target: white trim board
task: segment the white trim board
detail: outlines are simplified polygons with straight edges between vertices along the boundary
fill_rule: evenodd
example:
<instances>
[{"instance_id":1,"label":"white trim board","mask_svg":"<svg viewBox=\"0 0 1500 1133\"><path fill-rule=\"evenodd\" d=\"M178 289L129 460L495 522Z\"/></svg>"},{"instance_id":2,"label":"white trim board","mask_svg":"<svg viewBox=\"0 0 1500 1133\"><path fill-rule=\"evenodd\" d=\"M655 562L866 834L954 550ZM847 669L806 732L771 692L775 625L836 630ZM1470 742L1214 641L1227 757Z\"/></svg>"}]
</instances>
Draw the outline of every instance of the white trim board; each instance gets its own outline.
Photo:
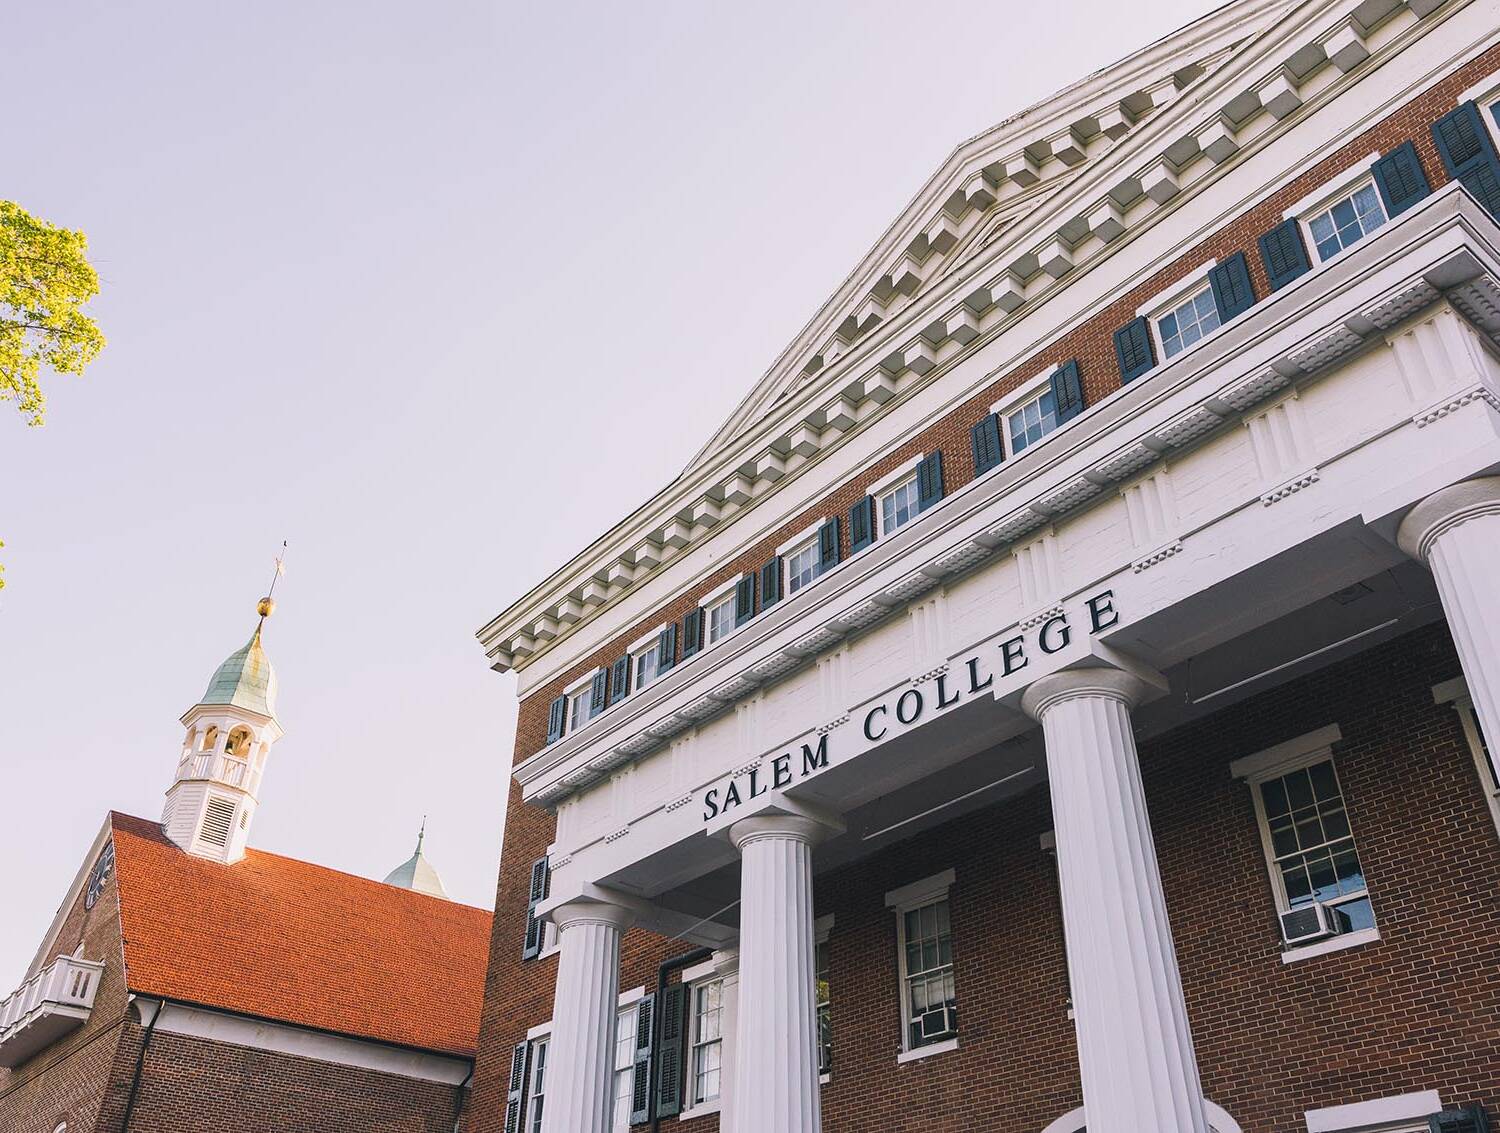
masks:
<instances>
[{"instance_id":1,"label":"white trim board","mask_svg":"<svg viewBox=\"0 0 1500 1133\"><path fill-rule=\"evenodd\" d=\"M1419 1121L1440 1111L1442 1107L1437 1090L1429 1090L1420 1092L1310 1110L1304 1113L1308 1133L1355 1133L1405 1121Z\"/></svg>"}]
</instances>

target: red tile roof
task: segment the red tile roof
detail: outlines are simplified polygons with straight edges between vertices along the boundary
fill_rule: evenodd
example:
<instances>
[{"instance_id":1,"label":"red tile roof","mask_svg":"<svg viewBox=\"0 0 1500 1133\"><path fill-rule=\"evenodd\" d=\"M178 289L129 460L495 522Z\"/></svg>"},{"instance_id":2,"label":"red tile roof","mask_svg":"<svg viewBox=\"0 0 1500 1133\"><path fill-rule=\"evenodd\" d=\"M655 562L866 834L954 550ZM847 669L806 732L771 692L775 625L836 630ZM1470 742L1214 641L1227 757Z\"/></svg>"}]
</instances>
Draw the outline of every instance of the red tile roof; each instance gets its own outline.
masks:
<instances>
[{"instance_id":1,"label":"red tile roof","mask_svg":"<svg viewBox=\"0 0 1500 1133\"><path fill-rule=\"evenodd\" d=\"M236 864L226 865L194 857L166 839L157 823L115 812L111 814L128 987L133 991L428 1050L472 1056L476 1048L492 913L255 849Z\"/></svg>"}]
</instances>

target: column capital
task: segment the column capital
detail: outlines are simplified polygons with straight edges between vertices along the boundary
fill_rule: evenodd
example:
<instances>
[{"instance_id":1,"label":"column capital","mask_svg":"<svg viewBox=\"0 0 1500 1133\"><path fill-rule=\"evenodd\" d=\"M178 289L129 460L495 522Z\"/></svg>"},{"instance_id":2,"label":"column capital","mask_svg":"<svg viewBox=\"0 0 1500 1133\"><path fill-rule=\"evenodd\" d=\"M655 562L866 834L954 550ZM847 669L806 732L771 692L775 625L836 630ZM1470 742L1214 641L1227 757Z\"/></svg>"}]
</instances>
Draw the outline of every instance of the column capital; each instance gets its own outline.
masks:
<instances>
[{"instance_id":1,"label":"column capital","mask_svg":"<svg viewBox=\"0 0 1500 1133\"><path fill-rule=\"evenodd\" d=\"M738 820L727 828L727 836L736 849L743 851L746 845L757 840L773 838L788 839L814 845L841 831L838 827L818 818L802 814L765 813Z\"/></svg>"},{"instance_id":2,"label":"column capital","mask_svg":"<svg viewBox=\"0 0 1500 1133\"><path fill-rule=\"evenodd\" d=\"M1060 671L1040 678L1027 688L1022 698L1021 707L1026 714L1039 721L1050 708L1062 702L1082 697L1098 697L1121 702L1130 710L1155 691L1147 681L1136 675L1114 667L1091 667Z\"/></svg>"},{"instance_id":3,"label":"column capital","mask_svg":"<svg viewBox=\"0 0 1500 1133\"><path fill-rule=\"evenodd\" d=\"M611 926L622 932L632 924L635 916L634 911L620 905L588 900L573 900L551 909L549 915L561 932L578 925L595 924Z\"/></svg>"},{"instance_id":4,"label":"column capital","mask_svg":"<svg viewBox=\"0 0 1500 1133\"><path fill-rule=\"evenodd\" d=\"M1451 485L1438 491L1417 504L1402 521L1397 533L1397 541L1402 550L1413 558L1425 563L1435 542L1446 532L1472 518L1484 515L1500 515L1500 477L1482 477Z\"/></svg>"}]
</instances>

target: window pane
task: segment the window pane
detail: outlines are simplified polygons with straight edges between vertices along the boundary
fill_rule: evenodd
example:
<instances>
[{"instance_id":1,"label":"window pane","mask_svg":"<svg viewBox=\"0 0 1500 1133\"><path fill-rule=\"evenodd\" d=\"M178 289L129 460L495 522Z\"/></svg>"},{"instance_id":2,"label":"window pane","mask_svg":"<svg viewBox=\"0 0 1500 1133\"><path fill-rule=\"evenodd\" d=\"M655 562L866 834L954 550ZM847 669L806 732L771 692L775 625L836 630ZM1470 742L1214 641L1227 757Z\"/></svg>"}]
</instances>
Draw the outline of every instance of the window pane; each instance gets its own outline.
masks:
<instances>
[{"instance_id":1,"label":"window pane","mask_svg":"<svg viewBox=\"0 0 1500 1133\"><path fill-rule=\"evenodd\" d=\"M1374 927L1373 911L1370 900L1366 897L1341 904L1334 911L1343 931L1355 931Z\"/></svg>"}]
</instances>

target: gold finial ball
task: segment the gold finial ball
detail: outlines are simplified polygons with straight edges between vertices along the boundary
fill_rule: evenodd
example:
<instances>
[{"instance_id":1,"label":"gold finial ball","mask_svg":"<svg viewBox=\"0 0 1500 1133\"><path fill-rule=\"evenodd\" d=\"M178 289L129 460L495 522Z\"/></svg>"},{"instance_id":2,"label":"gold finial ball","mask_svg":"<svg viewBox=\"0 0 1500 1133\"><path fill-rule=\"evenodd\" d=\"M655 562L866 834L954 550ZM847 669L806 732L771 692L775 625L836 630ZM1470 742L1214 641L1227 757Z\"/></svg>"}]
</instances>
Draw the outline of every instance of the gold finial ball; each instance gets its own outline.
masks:
<instances>
[{"instance_id":1,"label":"gold finial ball","mask_svg":"<svg viewBox=\"0 0 1500 1133\"><path fill-rule=\"evenodd\" d=\"M276 605L273 598L268 596L261 599L258 604L257 609L260 616L264 618L271 616L274 612Z\"/></svg>"}]
</instances>

